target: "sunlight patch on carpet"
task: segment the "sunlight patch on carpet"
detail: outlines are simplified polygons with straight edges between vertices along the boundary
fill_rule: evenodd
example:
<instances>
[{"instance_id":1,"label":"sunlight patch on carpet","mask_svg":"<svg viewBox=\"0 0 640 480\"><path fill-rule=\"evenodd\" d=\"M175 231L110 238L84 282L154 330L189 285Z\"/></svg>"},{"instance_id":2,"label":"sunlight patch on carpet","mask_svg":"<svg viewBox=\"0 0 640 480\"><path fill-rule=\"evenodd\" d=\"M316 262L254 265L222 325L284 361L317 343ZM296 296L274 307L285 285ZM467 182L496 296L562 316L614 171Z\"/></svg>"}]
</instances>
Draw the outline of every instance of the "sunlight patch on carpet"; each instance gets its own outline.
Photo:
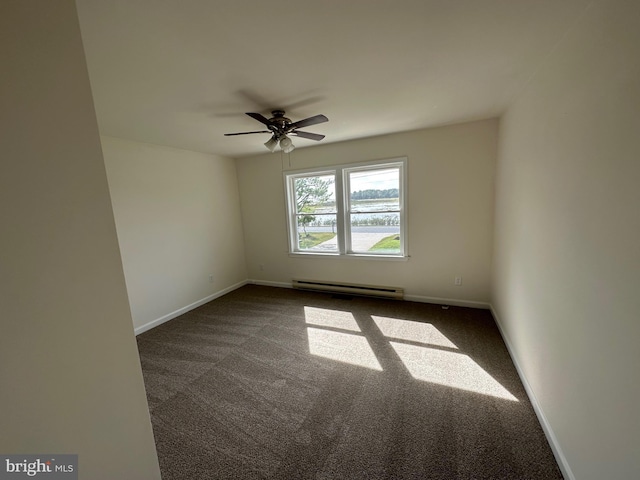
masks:
<instances>
[{"instance_id":1,"label":"sunlight patch on carpet","mask_svg":"<svg viewBox=\"0 0 640 480\"><path fill-rule=\"evenodd\" d=\"M310 327L308 327L307 332L309 345L309 349L311 354L334 360L372 369L382 372L382 368L367 339L363 336Z\"/></svg>"},{"instance_id":2,"label":"sunlight patch on carpet","mask_svg":"<svg viewBox=\"0 0 640 480\"><path fill-rule=\"evenodd\" d=\"M372 315L371 317L385 337L390 338L415 342L419 342L424 344L457 349L457 346L452 342L435 327L431 324L386 317Z\"/></svg>"},{"instance_id":3,"label":"sunlight patch on carpet","mask_svg":"<svg viewBox=\"0 0 640 480\"><path fill-rule=\"evenodd\" d=\"M332 327L350 331L359 332L361 331L352 313L345 311L333 310L306 306L304 307L305 317L305 322L308 324L325 327Z\"/></svg>"},{"instance_id":4,"label":"sunlight patch on carpet","mask_svg":"<svg viewBox=\"0 0 640 480\"><path fill-rule=\"evenodd\" d=\"M372 320L393 349L414 379L517 402L515 397L470 357L460 352L457 346L452 342L432 324L381 316L371 315ZM361 330L352 312L304 306L309 348L311 354L329 359L379 371L383 369L365 334Z\"/></svg>"},{"instance_id":5,"label":"sunlight patch on carpet","mask_svg":"<svg viewBox=\"0 0 640 480\"><path fill-rule=\"evenodd\" d=\"M416 379L429 382L517 402L518 400L498 382L467 355L454 352L396 342L389 342L403 362L410 374Z\"/></svg>"}]
</instances>

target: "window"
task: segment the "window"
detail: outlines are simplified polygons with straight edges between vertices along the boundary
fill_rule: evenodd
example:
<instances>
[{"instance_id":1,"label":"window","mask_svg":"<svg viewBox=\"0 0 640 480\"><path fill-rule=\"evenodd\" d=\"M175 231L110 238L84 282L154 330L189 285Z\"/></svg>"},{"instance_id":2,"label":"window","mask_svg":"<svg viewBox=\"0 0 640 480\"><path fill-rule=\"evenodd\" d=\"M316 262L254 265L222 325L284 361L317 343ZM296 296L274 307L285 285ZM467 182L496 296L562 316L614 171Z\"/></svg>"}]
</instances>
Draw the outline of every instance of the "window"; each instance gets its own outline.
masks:
<instances>
[{"instance_id":1,"label":"window","mask_svg":"<svg viewBox=\"0 0 640 480\"><path fill-rule=\"evenodd\" d=\"M406 158L387 161L285 173L289 230L290 252L297 254L315 254L398 257L406 257L405 212L405 172Z\"/></svg>"}]
</instances>

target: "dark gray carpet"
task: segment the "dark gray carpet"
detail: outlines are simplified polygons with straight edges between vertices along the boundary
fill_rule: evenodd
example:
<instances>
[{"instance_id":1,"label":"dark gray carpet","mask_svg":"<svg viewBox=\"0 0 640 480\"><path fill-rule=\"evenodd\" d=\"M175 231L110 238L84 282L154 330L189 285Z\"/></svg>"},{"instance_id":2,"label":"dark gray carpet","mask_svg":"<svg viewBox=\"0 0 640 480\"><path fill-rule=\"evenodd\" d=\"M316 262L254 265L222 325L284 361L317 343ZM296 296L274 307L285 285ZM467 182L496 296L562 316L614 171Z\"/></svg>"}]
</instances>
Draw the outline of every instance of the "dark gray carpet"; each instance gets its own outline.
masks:
<instances>
[{"instance_id":1,"label":"dark gray carpet","mask_svg":"<svg viewBox=\"0 0 640 480\"><path fill-rule=\"evenodd\" d=\"M137 337L163 479L559 479L563 478L489 311L454 307L445 310L436 305L362 298L334 298L331 294L248 285Z\"/></svg>"}]
</instances>

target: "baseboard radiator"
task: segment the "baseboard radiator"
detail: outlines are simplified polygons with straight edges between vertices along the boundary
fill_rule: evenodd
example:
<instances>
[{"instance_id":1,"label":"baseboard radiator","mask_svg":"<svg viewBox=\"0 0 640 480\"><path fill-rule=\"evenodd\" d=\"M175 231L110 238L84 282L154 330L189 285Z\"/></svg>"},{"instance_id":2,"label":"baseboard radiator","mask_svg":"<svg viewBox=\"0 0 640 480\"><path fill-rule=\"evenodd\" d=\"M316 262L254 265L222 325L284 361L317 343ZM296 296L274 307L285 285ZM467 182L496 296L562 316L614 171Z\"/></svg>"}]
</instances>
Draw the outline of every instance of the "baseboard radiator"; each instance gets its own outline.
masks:
<instances>
[{"instance_id":1,"label":"baseboard radiator","mask_svg":"<svg viewBox=\"0 0 640 480\"><path fill-rule=\"evenodd\" d=\"M356 295L402 299L404 295L404 289L399 287L369 285L338 282L331 282L314 280L298 279L293 279L292 284L293 288L305 290L320 291Z\"/></svg>"}]
</instances>

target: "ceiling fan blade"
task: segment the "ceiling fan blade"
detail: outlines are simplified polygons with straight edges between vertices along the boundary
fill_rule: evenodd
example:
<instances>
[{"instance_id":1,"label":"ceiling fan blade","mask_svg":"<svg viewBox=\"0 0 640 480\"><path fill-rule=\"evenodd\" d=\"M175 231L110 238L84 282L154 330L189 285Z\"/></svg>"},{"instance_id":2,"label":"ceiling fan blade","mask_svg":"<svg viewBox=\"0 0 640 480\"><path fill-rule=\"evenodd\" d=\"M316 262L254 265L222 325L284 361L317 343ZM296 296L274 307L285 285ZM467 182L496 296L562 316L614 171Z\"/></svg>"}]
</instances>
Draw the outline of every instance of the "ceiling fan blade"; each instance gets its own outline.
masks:
<instances>
[{"instance_id":1,"label":"ceiling fan blade","mask_svg":"<svg viewBox=\"0 0 640 480\"><path fill-rule=\"evenodd\" d=\"M257 113L248 112L245 114L257 120L265 125L270 126L271 124L269 120L261 114Z\"/></svg>"},{"instance_id":2,"label":"ceiling fan blade","mask_svg":"<svg viewBox=\"0 0 640 480\"><path fill-rule=\"evenodd\" d=\"M288 126L291 130L326 122L329 120L325 115L320 114L312 117L295 122L292 123Z\"/></svg>"},{"instance_id":3,"label":"ceiling fan blade","mask_svg":"<svg viewBox=\"0 0 640 480\"><path fill-rule=\"evenodd\" d=\"M253 131L247 132L231 133L227 133L223 135L225 136L230 136L243 135L261 133L270 133L272 132L268 130L266 131Z\"/></svg>"},{"instance_id":4,"label":"ceiling fan blade","mask_svg":"<svg viewBox=\"0 0 640 480\"><path fill-rule=\"evenodd\" d=\"M298 136L300 137L317 141L319 141L326 137L323 135L307 132L299 131L294 131L289 133L292 135Z\"/></svg>"}]
</instances>

